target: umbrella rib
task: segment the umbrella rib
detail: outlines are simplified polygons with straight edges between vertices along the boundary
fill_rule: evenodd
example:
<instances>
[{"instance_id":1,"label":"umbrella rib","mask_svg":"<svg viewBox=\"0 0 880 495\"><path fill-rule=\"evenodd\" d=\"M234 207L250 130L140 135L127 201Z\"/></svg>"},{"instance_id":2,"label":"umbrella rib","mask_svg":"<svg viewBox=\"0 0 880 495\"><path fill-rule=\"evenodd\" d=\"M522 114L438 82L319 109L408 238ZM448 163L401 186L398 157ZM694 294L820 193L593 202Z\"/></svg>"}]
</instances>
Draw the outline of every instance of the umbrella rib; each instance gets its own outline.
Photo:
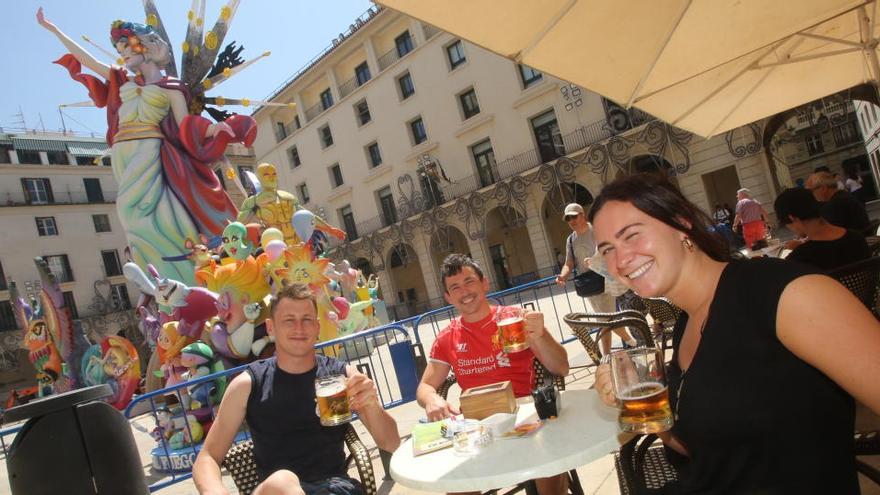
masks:
<instances>
[{"instance_id":1,"label":"umbrella rib","mask_svg":"<svg viewBox=\"0 0 880 495\"><path fill-rule=\"evenodd\" d=\"M540 43L550 30L554 28L559 22L574 6L579 0L569 0L567 4L555 14L533 38L514 58L517 62L521 62L526 54L532 50L539 43Z\"/></svg>"},{"instance_id":2,"label":"umbrella rib","mask_svg":"<svg viewBox=\"0 0 880 495\"><path fill-rule=\"evenodd\" d=\"M676 125L682 120L687 117L707 101L717 95L718 93L726 88L746 72L752 69L758 61L756 61L747 65L702 99L693 105L671 122L672 125ZM778 48L783 42L780 42L775 45L769 46L764 54L760 56L757 60L760 60L768 55Z\"/></svg>"},{"instance_id":3,"label":"umbrella rib","mask_svg":"<svg viewBox=\"0 0 880 495\"><path fill-rule=\"evenodd\" d=\"M757 70L785 65L840 55L850 53L863 51L864 47L860 45L856 48L850 48L820 53L809 55L805 55L800 57L787 59L782 61L774 62L763 64L755 64L748 69Z\"/></svg>"},{"instance_id":4,"label":"umbrella rib","mask_svg":"<svg viewBox=\"0 0 880 495\"><path fill-rule=\"evenodd\" d=\"M640 79L637 85L633 90L625 105L626 109L631 107L648 78L652 73L657 63L663 54L671 39L689 9L692 0L688 0L680 12L675 22L670 28L664 40L647 69Z\"/></svg>"},{"instance_id":5,"label":"umbrella rib","mask_svg":"<svg viewBox=\"0 0 880 495\"><path fill-rule=\"evenodd\" d=\"M684 83L692 79L699 77L735 60L751 55L765 48L769 48L774 49L794 37L799 33L816 27L832 18L836 18L857 9L861 6L876 2L876 0L866 0L858 6L851 7L835 16L824 19L802 30L771 42L766 45L756 48L750 52L735 57L729 60L720 62L713 66L657 89L648 93L635 97L632 103L635 104L654 95Z\"/></svg>"},{"instance_id":6,"label":"umbrella rib","mask_svg":"<svg viewBox=\"0 0 880 495\"><path fill-rule=\"evenodd\" d=\"M863 47L863 43L836 38L826 36L803 32L797 33L797 35L804 37L840 44L861 48Z\"/></svg>"}]
</instances>

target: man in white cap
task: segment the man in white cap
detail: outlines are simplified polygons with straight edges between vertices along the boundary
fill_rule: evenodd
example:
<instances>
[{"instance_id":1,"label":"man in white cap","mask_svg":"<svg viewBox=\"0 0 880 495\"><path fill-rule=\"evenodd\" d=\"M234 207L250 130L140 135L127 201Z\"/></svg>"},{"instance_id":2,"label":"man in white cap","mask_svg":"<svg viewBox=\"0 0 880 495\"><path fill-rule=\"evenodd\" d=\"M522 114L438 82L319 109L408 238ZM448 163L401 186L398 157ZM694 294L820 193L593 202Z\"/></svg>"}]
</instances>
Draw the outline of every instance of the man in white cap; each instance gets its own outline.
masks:
<instances>
[{"instance_id":1,"label":"man in white cap","mask_svg":"<svg viewBox=\"0 0 880 495\"><path fill-rule=\"evenodd\" d=\"M565 249L565 260L556 279L557 284L561 286L565 285L572 271L577 268L578 273L583 273L591 268L591 259L596 255L597 249L591 226L587 220L584 209L580 204L571 203L564 208L563 219L573 231L566 240ZM610 285L620 283L606 279L606 292L595 296L587 297L594 312L607 313L616 311L615 296L608 292ZM635 347L637 343L623 328L613 330L627 346ZM601 341L603 352L607 352L610 347L611 334L606 332ZM601 255L592 261L602 263ZM596 267L598 272L602 272L604 267Z\"/></svg>"},{"instance_id":2,"label":"man in white cap","mask_svg":"<svg viewBox=\"0 0 880 495\"><path fill-rule=\"evenodd\" d=\"M765 227L767 220L766 213L761 204L757 201L751 198L750 191L746 188L742 188L737 191L737 197L736 212L733 224L735 230L737 226L742 225L742 234L747 247L751 250L755 242L765 238L766 232Z\"/></svg>"}]
</instances>

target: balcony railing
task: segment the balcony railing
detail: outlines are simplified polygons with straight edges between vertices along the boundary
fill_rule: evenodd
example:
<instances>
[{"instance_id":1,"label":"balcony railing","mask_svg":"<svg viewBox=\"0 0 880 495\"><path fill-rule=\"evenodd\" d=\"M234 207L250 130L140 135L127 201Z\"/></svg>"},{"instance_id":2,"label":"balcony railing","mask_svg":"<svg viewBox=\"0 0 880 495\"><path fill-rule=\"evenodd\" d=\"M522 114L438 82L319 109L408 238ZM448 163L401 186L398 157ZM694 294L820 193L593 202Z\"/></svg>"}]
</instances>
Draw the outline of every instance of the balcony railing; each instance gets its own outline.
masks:
<instances>
[{"instance_id":1,"label":"balcony railing","mask_svg":"<svg viewBox=\"0 0 880 495\"><path fill-rule=\"evenodd\" d=\"M296 131L302 127L298 123L298 118L291 121L286 123L285 123L282 130L276 127L275 132L276 142L281 142L288 136L292 135Z\"/></svg>"},{"instance_id":2,"label":"balcony railing","mask_svg":"<svg viewBox=\"0 0 880 495\"><path fill-rule=\"evenodd\" d=\"M441 32L440 29L428 24L422 24L423 29L426 40L430 39L437 34Z\"/></svg>"},{"instance_id":3,"label":"balcony railing","mask_svg":"<svg viewBox=\"0 0 880 495\"><path fill-rule=\"evenodd\" d=\"M89 204L111 204L116 201L117 191L102 191L102 198L96 198L90 199L85 192L54 192L52 201L27 201L22 191L8 191L0 192L0 206L31 206Z\"/></svg>"},{"instance_id":4,"label":"balcony railing","mask_svg":"<svg viewBox=\"0 0 880 495\"><path fill-rule=\"evenodd\" d=\"M378 62L380 70L384 70L401 58L399 54L396 46L379 57ZM412 48L402 56L405 56L413 51L417 46L415 39L411 38L411 42Z\"/></svg>"},{"instance_id":5,"label":"balcony railing","mask_svg":"<svg viewBox=\"0 0 880 495\"><path fill-rule=\"evenodd\" d=\"M439 188L446 203L493 184L499 181L530 170L544 163L537 149L533 148L515 155L508 157L492 166L492 177L496 179L492 183L484 184L479 174L473 174L453 182L438 184ZM602 120L581 127L562 136L564 155L568 155L610 138L619 133L613 130L607 120ZM435 206L430 200L415 201L407 208L397 210L400 218L409 218ZM381 215L357 223L357 231L362 237L386 226ZM642 111L636 111L628 117L634 122L639 122L641 126L655 119Z\"/></svg>"},{"instance_id":6,"label":"balcony railing","mask_svg":"<svg viewBox=\"0 0 880 495\"><path fill-rule=\"evenodd\" d=\"M359 85L356 77L352 77L352 78L342 83L339 87L340 97L344 98L353 92Z\"/></svg>"},{"instance_id":7,"label":"balcony railing","mask_svg":"<svg viewBox=\"0 0 880 495\"><path fill-rule=\"evenodd\" d=\"M321 102L319 102L308 108L305 112L306 122L310 122L319 115L325 110Z\"/></svg>"}]
</instances>

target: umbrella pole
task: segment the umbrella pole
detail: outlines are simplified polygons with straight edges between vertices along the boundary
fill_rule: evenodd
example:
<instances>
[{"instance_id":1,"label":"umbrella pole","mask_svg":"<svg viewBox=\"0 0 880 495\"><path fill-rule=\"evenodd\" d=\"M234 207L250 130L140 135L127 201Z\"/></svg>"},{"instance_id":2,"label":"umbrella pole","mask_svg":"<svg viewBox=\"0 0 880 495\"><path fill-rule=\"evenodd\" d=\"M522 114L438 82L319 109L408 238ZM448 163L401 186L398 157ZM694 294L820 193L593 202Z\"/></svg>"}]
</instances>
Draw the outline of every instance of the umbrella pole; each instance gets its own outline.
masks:
<instances>
[{"instance_id":1,"label":"umbrella pole","mask_svg":"<svg viewBox=\"0 0 880 495\"><path fill-rule=\"evenodd\" d=\"M871 79L871 83L879 102L880 100L880 91L878 91L878 83L880 83L880 61L877 54L878 39L874 37L873 29L874 27L874 19L868 17L865 7L859 7L860 30L864 39L863 47L863 51L870 67ZM873 14L876 15L876 3L875 1Z\"/></svg>"}]
</instances>

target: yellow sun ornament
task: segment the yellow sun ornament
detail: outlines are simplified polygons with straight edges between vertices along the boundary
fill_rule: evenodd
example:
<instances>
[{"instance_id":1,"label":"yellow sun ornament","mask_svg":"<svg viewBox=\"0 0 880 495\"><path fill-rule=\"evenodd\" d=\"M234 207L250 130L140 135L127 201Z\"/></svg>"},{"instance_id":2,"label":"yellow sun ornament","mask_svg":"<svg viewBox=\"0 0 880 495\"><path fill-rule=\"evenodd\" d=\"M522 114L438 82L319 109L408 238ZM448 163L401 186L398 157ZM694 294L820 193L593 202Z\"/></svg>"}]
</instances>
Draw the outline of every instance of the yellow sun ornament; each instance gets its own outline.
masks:
<instances>
[{"instance_id":1,"label":"yellow sun ornament","mask_svg":"<svg viewBox=\"0 0 880 495\"><path fill-rule=\"evenodd\" d=\"M232 15L232 9L228 6L223 6L221 9L220 13L220 17L223 21L228 23L228 22Z\"/></svg>"},{"instance_id":2,"label":"yellow sun ornament","mask_svg":"<svg viewBox=\"0 0 880 495\"><path fill-rule=\"evenodd\" d=\"M218 106L224 106L226 103L225 97L219 96L215 98L215 104Z\"/></svg>"},{"instance_id":3,"label":"yellow sun ornament","mask_svg":"<svg viewBox=\"0 0 880 495\"><path fill-rule=\"evenodd\" d=\"M210 90L213 85L212 81L209 79L205 79L202 83L202 84L205 89L206 90Z\"/></svg>"},{"instance_id":4,"label":"yellow sun ornament","mask_svg":"<svg viewBox=\"0 0 880 495\"><path fill-rule=\"evenodd\" d=\"M241 101L241 105L245 107L251 106L250 105L251 101L247 98L242 98Z\"/></svg>"},{"instance_id":5,"label":"yellow sun ornament","mask_svg":"<svg viewBox=\"0 0 880 495\"><path fill-rule=\"evenodd\" d=\"M304 244L298 246L290 247L284 252L282 256L287 266L287 273L285 279L290 283L302 283L307 284L314 289L321 287L329 283L330 279L324 275L329 260L322 258L316 259L312 259L312 254L310 248Z\"/></svg>"},{"instance_id":6,"label":"yellow sun ornament","mask_svg":"<svg viewBox=\"0 0 880 495\"><path fill-rule=\"evenodd\" d=\"M205 45L208 49L213 50L217 49L218 43L218 38L216 34L212 31L208 31L205 36Z\"/></svg>"},{"instance_id":7,"label":"yellow sun ornament","mask_svg":"<svg viewBox=\"0 0 880 495\"><path fill-rule=\"evenodd\" d=\"M186 41L184 41L181 46L181 47L183 53L187 53L189 52L190 46L188 42Z\"/></svg>"},{"instance_id":8,"label":"yellow sun ornament","mask_svg":"<svg viewBox=\"0 0 880 495\"><path fill-rule=\"evenodd\" d=\"M158 20L156 15L152 13L147 16L146 20L146 24L154 28L158 25Z\"/></svg>"},{"instance_id":9,"label":"yellow sun ornament","mask_svg":"<svg viewBox=\"0 0 880 495\"><path fill-rule=\"evenodd\" d=\"M231 77L232 73L232 69L228 67L227 67L223 69L223 76L227 78Z\"/></svg>"},{"instance_id":10,"label":"yellow sun ornament","mask_svg":"<svg viewBox=\"0 0 880 495\"><path fill-rule=\"evenodd\" d=\"M232 180L234 180L236 176L236 173L234 169L230 168L227 168L225 174L227 179Z\"/></svg>"}]
</instances>

